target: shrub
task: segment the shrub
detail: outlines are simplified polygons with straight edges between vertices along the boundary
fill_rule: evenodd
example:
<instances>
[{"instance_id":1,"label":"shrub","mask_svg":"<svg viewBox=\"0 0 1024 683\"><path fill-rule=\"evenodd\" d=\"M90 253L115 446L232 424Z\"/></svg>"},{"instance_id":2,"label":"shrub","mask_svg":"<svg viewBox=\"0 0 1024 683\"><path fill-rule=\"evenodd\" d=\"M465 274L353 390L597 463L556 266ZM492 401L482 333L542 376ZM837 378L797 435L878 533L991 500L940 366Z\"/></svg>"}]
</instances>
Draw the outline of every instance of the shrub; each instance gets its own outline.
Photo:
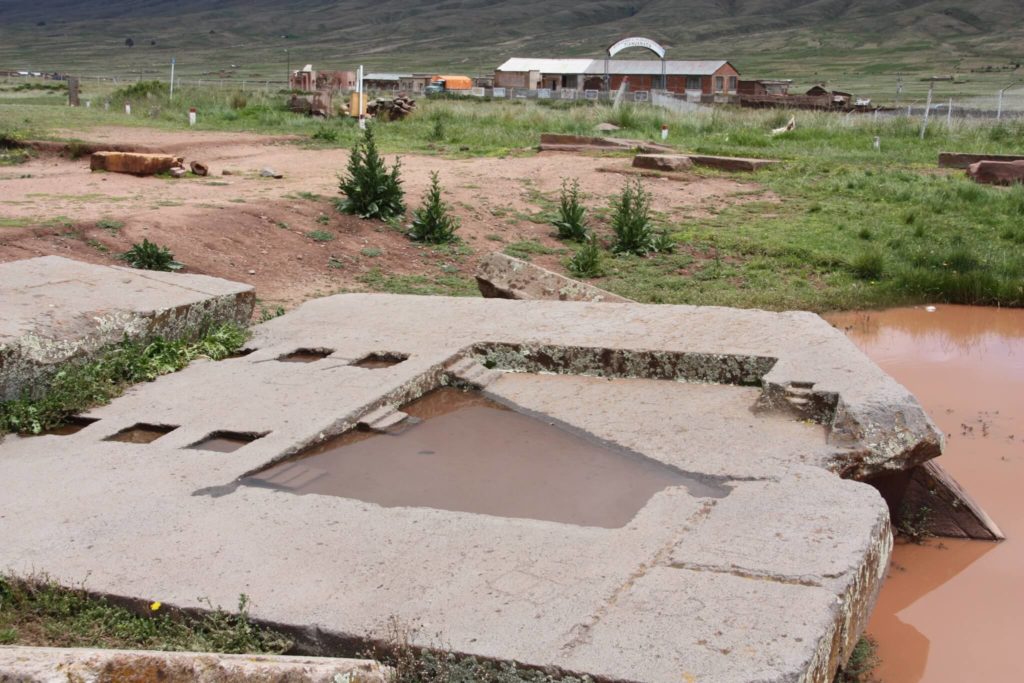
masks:
<instances>
[{"instance_id":1,"label":"shrub","mask_svg":"<svg viewBox=\"0 0 1024 683\"><path fill-rule=\"evenodd\" d=\"M559 238L580 241L585 240L587 236L586 219L586 208L581 202L581 197L578 179L573 179L570 185L563 179L561 190L559 210L559 217L551 223L557 228Z\"/></svg>"},{"instance_id":2,"label":"shrub","mask_svg":"<svg viewBox=\"0 0 1024 683\"><path fill-rule=\"evenodd\" d=\"M675 248L675 242L667 230L661 230L655 237L653 241L653 250L658 253L673 253Z\"/></svg>"},{"instance_id":3,"label":"shrub","mask_svg":"<svg viewBox=\"0 0 1024 683\"><path fill-rule=\"evenodd\" d=\"M248 99L245 93L237 91L231 96L230 105L231 109L236 110L246 109L248 103Z\"/></svg>"},{"instance_id":4,"label":"shrub","mask_svg":"<svg viewBox=\"0 0 1024 683\"><path fill-rule=\"evenodd\" d=\"M339 201L337 205L339 210L365 218L377 218L384 220L405 213L404 196L399 173L401 164L397 160L389 172L377 150L372 127L367 126L363 139L353 146L348 166L348 175L340 180L339 187L345 198Z\"/></svg>"},{"instance_id":5,"label":"shrub","mask_svg":"<svg viewBox=\"0 0 1024 683\"><path fill-rule=\"evenodd\" d=\"M314 230L306 232L306 236L317 242L325 242L332 241L335 237L331 232L322 230Z\"/></svg>"},{"instance_id":6,"label":"shrub","mask_svg":"<svg viewBox=\"0 0 1024 683\"><path fill-rule=\"evenodd\" d=\"M865 635L861 637L855 646L847 662L835 676L834 683L867 683L871 680L871 673L882 662L877 655L877 642L869 636Z\"/></svg>"},{"instance_id":7,"label":"shrub","mask_svg":"<svg viewBox=\"0 0 1024 683\"><path fill-rule=\"evenodd\" d=\"M595 236L591 235L574 255L567 261L567 268L573 276L581 278L592 278L600 276L603 272L601 250Z\"/></svg>"},{"instance_id":8,"label":"shrub","mask_svg":"<svg viewBox=\"0 0 1024 683\"><path fill-rule=\"evenodd\" d=\"M37 433L61 425L71 416L93 406L105 404L122 393L125 388L138 382L154 380L158 376L179 370L197 357L207 357L213 360L226 358L240 349L248 338L248 331L233 323L226 323L206 330L197 341L153 339L149 343L125 340L96 360L81 364L70 363L57 371L46 384L39 387L44 393L35 395L27 391L18 399L0 402L0 432Z\"/></svg>"},{"instance_id":9,"label":"shrub","mask_svg":"<svg viewBox=\"0 0 1024 683\"><path fill-rule=\"evenodd\" d=\"M173 255L167 247L162 247L145 239L141 244L136 243L128 250L120 255L120 259L125 261L134 268L157 271L173 271L180 270L184 265L174 260Z\"/></svg>"},{"instance_id":10,"label":"shrub","mask_svg":"<svg viewBox=\"0 0 1024 683\"><path fill-rule=\"evenodd\" d=\"M859 278L865 280L879 280L883 276L885 268L885 260L884 255L881 250L875 249L869 249L863 251L854 258L850 265L852 272Z\"/></svg>"},{"instance_id":11,"label":"shrub","mask_svg":"<svg viewBox=\"0 0 1024 683\"><path fill-rule=\"evenodd\" d=\"M436 244L453 242L457 239L455 233L459 226L459 220L455 217L450 215L448 206L441 198L441 191L437 171L431 173L431 187L424 196L424 206L414 211L414 215L409 235L413 240Z\"/></svg>"},{"instance_id":12,"label":"shrub","mask_svg":"<svg viewBox=\"0 0 1024 683\"><path fill-rule=\"evenodd\" d=\"M633 181L627 181L621 193L613 203L612 228L616 237L612 249L616 253L633 254L643 256L654 250L654 236L650 218L650 195L644 189L641 180L637 178Z\"/></svg>"}]
</instances>

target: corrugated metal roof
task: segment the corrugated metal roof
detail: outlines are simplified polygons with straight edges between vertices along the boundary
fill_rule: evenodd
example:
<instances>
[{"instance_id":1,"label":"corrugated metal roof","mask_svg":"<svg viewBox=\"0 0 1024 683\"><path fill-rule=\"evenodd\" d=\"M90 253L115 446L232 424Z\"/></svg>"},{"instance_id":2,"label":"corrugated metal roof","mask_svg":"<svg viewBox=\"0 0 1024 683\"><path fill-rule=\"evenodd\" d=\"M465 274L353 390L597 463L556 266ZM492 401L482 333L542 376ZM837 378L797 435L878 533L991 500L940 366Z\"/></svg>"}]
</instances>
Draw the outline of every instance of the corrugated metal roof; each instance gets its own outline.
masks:
<instances>
[{"instance_id":1,"label":"corrugated metal roof","mask_svg":"<svg viewBox=\"0 0 1024 683\"><path fill-rule=\"evenodd\" d=\"M666 60L665 67L667 75L711 75L727 64L727 60ZM661 75L661 62L657 60L620 60L612 59L609 63L609 73L617 75ZM590 74L604 74L604 59L593 60L591 65L585 73Z\"/></svg>"},{"instance_id":2,"label":"corrugated metal roof","mask_svg":"<svg viewBox=\"0 0 1024 683\"><path fill-rule=\"evenodd\" d=\"M520 72L537 71L544 74L577 74L604 75L605 59L556 59L534 58L511 58L497 68L500 72ZM667 75L711 75L727 64L727 60L667 60L665 66ZM609 63L609 73L616 75L660 75L662 66L660 60L626 60L612 59Z\"/></svg>"},{"instance_id":3,"label":"corrugated metal roof","mask_svg":"<svg viewBox=\"0 0 1024 683\"><path fill-rule=\"evenodd\" d=\"M511 58L498 67L497 71L512 72L522 72L537 71L547 74L583 74L594 60L590 59L556 59L534 58Z\"/></svg>"},{"instance_id":4,"label":"corrugated metal roof","mask_svg":"<svg viewBox=\"0 0 1024 683\"><path fill-rule=\"evenodd\" d=\"M407 78L411 77L411 74L388 73L365 73L363 77L364 80L394 81L398 81L402 78Z\"/></svg>"}]
</instances>

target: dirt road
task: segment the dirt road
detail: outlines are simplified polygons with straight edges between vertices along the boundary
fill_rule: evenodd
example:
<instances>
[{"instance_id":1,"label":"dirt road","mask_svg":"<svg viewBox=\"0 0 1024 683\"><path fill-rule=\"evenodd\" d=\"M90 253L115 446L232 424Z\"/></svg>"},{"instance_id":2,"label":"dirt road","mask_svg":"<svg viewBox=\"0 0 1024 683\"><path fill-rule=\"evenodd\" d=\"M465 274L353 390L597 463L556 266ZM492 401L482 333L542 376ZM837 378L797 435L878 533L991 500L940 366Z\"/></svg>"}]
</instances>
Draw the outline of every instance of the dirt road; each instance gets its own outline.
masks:
<instances>
[{"instance_id":1,"label":"dirt road","mask_svg":"<svg viewBox=\"0 0 1024 683\"><path fill-rule=\"evenodd\" d=\"M446 199L462 221L462 245L454 248L427 248L409 241L399 230L376 221L366 221L339 214L331 203L337 195L337 175L346 169L347 150L305 148L292 139L247 134L162 131L133 128L99 128L85 136L90 140L157 148L208 164L211 176L173 179L90 172L87 156L75 160L57 156L41 156L23 165L0 169L0 262L54 253L93 262L117 263L116 255L144 238L168 247L189 270L254 284L263 303L290 307L306 299L343 290L361 290L420 285L432 291L471 291L471 275L480 256L518 242L531 241L544 245L531 256L536 263L559 270L570 249L552 237L553 230L541 216L555 207L562 178L578 178L592 208L606 208L610 197L621 189L625 176L600 170L612 166L626 167L629 161L559 153L509 158L448 159L414 154L401 157L409 209L417 207L434 170L439 172ZM729 204L768 198L757 185L721 178L694 178L684 182L647 178L643 181L653 196L653 208L668 221L698 218ZM259 177L264 166L284 174L282 179ZM599 215L594 221L599 232L607 229Z\"/></svg>"}]
</instances>

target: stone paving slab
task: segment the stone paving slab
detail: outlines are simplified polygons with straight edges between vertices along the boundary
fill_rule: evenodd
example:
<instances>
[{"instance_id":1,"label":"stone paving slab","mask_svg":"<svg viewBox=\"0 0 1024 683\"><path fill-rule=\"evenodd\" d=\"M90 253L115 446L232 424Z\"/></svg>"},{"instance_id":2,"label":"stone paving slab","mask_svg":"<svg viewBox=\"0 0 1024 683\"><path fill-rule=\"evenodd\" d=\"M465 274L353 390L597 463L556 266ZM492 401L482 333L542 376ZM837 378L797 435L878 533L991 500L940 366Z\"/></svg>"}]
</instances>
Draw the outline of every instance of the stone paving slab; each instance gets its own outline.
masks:
<instances>
[{"instance_id":1,"label":"stone paving slab","mask_svg":"<svg viewBox=\"0 0 1024 683\"><path fill-rule=\"evenodd\" d=\"M160 681L164 683L237 683L274 681L297 683L387 683L390 671L373 661L362 660L264 655L233 655L204 653L72 648L16 647L0 646L0 681L16 681L20 683L46 683L98 681Z\"/></svg>"},{"instance_id":2,"label":"stone paving slab","mask_svg":"<svg viewBox=\"0 0 1024 683\"><path fill-rule=\"evenodd\" d=\"M252 597L255 618L292 626L308 651L328 651L332 643L382 640L392 617L417 629L416 644L631 681L828 681L866 621L888 560L890 539L886 506L874 488L834 476L856 466L901 469L926 456L939 437L912 396L864 357L844 336L814 315L678 306L344 295L314 301L256 328L247 357L200 363L142 386L90 414L99 421L70 436L8 437L0 444L0 480L11 481L0 516L0 570L39 571L95 591L184 607L202 607L197 595L228 606L243 592ZM627 525L613 529L413 507L387 508L343 497L292 494L237 484L239 478L348 429L386 405L395 408L457 376L478 376L485 393L568 429L586 433L726 488L725 498L695 497L683 486L657 492ZM189 446L220 429L266 435L232 453L194 450ZM139 422L178 427L150 444L113 443L103 439ZM350 364L369 353L409 355L398 365L372 370ZM312 363L284 363L277 358L301 348L325 348L329 355ZM795 384L818 400L790 405L786 391ZM465 365L482 361L492 372L468 373ZM712 377L746 382L749 386L707 381Z\"/></svg>"},{"instance_id":3,"label":"stone paving slab","mask_svg":"<svg viewBox=\"0 0 1024 683\"><path fill-rule=\"evenodd\" d=\"M203 275L159 272L89 264L56 256L46 256L0 264L0 400L18 397L23 389L38 384L59 365L69 360L87 357L125 338L146 338L159 335L169 339L194 334L205 323L233 322L248 323L255 303L255 293L251 286Z\"/></svg>"}]
</instances>

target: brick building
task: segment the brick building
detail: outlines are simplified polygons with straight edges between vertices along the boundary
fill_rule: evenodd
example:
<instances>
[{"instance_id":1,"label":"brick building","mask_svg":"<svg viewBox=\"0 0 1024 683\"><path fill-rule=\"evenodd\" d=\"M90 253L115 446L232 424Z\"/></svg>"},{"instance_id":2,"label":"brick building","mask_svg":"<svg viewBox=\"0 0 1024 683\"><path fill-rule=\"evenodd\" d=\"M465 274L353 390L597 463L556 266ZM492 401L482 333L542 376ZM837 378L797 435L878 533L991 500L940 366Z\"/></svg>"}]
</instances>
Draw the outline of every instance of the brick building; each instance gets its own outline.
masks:
<instances>
[{"instance_id":1,"label":"brick building","mask_svg":"<svg viewBox=\"0 0 1024 683\"><path fill-rule=\"evenodd\" d=\"M738 89L739 72L726 60L632 60L513 58L508 60L496 69L494 83L496 87L533 89L544 88L550 89L603 90L607 66L608 89L617 90L624 80L628 80L628 88L633 91L650 90L665 90L695 99L705 96L724 95L735 95Z\"/></svg>"}]
</instances>

